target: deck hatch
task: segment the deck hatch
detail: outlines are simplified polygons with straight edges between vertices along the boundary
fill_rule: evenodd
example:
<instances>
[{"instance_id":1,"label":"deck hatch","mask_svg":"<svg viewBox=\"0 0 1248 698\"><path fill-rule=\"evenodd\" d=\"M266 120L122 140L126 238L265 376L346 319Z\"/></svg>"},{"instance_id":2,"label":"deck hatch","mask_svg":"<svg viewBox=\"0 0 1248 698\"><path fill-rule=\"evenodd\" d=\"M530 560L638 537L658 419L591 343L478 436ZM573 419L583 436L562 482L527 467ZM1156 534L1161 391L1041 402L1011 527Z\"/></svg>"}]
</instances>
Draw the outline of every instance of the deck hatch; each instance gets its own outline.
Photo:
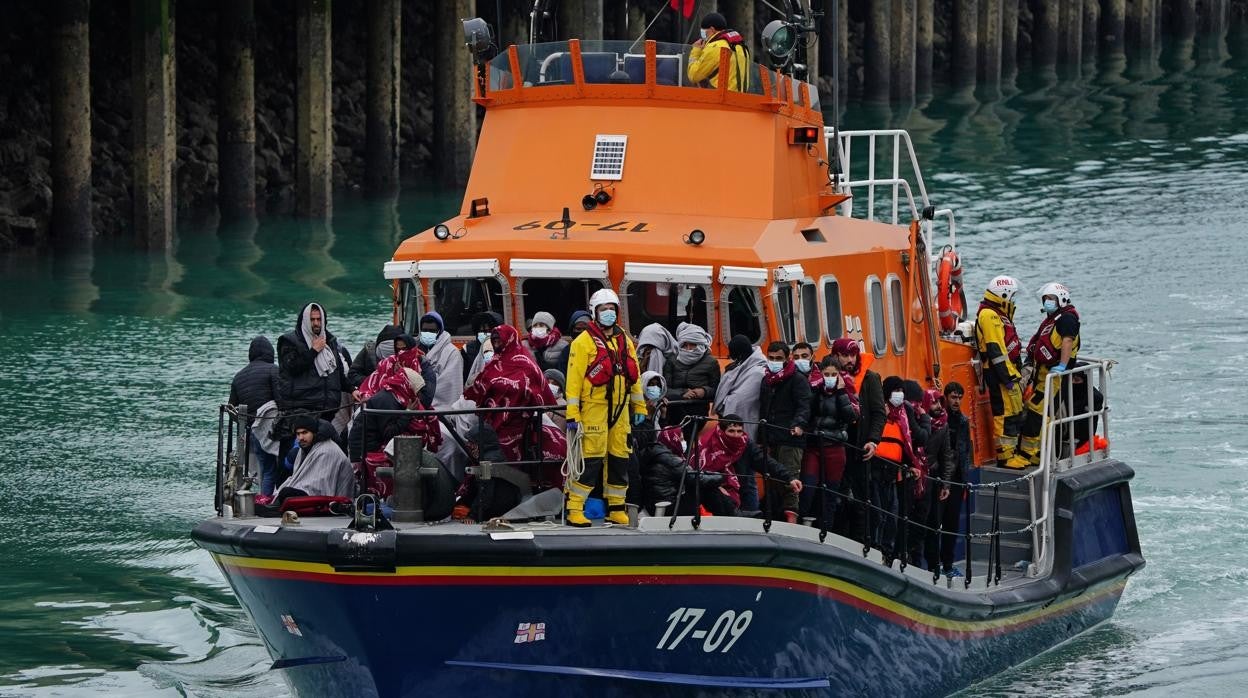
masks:
<instances>
[{"instance_id":1,"label":"deck hatch","mask_svg":"<svg viewBox=\"0 0 1248 698\"><path fill-rule=\"evenodd\" d=\"M595 141L590 176L591 180L622 180L622 175L625 158L628 135L612 135L598 134Z\"/></svg>"}]
</instances>

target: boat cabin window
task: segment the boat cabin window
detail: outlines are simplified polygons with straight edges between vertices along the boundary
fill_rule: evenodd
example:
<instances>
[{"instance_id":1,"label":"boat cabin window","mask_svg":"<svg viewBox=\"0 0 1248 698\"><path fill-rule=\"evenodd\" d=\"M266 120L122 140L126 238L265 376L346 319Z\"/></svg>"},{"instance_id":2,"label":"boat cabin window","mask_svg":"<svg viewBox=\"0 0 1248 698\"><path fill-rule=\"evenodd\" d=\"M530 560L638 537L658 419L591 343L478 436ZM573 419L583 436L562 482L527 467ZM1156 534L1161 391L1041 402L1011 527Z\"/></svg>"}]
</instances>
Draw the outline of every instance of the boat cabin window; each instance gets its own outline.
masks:
<instances>
[{"instance_id":1,"label":"boat cabin window","mask_svg":"<svg viewBox=\"0 0 1248 698\"><path fill-rule=\"evenodd\" d=\"M887 278L889 297L889 312L892 328L892 345L894 353L903 354L906 343L906 310L904 303L901 280L897 275L890 274Z\"/></svg>"},{"instance_id":2,"label":"boat cabin window","mask_svg":"<svg viewBox=\"0 0 1248 698\"><path fill-rule=\"evenodd\" d=\"M446 330L453 336L464 337L475 335L475 331L472 325L472 319L476 314L486 311L494 311L506 318L508 314L504 309L502 286L498 279L491 278L437 279L432 282L432 306L443 318Z\"/></svg>"},{"instance_id":3,"label":"boat cabin window","mask_svg":"<svg viewBox=\"0 0 1248 698\"><path fill-rule=\"evenodd\" d=\"M813 281L804 281L801 286L801 302L803 323L803 337L806 342L816 345L820 338L820 317L818 303L818 291Z\"/></svg>"},{"instance_id":4,"label":"boat cabin window","mask_svg":"<svg viewBox=\"0 0 1248 698\"><path fill-rule=\"evenodd\" d=\"M876 356L883 356L887 347L885 314L883 292L882 285L878 277L873 275L867 278L867 290L868 312L870 324L870 340L872 349Z\"/></svg>"},{"instance_id":5,"label":"boat cabin window","mask_svg":"<svg viewBox=\"0 0 1248 698\"><path fill-rule=\"evenodd\" d=\"M564 326L574 311L587 309L589 297L595 292L603 288L603 283L596 279L552 279L530 278L520 282L520 311L522 316L516 324L524 328L537 312L551 312L563 334L568 334L571 328Z\"/></svg>"},{"instance_id":6,"label":"boat cabin window","mask_svg":"<svg viewBox=\"0 0 1248 698\"><path fill-rule=\"evenodd\" d=\"M736 334L744 335L754 344L759 344L763 338L763 323L758 289L750 286L724 286L721 297L725 326L723 338L726 344Z\"/></svg>"},{"instance_id":7,"label":"boat cabin window","mask_svg":"<svg viewBox=\"0 0 1248 698\"><path fill-rule=\"evenodd\" d=\"M713 328L709 323L709 289L704 285L660 282L643 282L635 281L627 284L624 294L627 307L628 329L635 333L652 323L660 323L674 334L679 323L686 322L698 325L713 334Z\"/></svg>"},{"instance_id":8,"label":"boat cabin window","mask_svg":"<svg viewBox=\"0 0 1248 698\"><path fill-rule=\"evenodd\" d=\"M775 288L775 308L777 316L777 324L779 328L782 342L792 345L796 340L796 329L794 313L794 300L792 287L787 282L778 284Z\"/></svg>"},{"instance_id":9,"label":"boat cabin window","mask_svg":"<svg viewBox=\"0 0 1248 698\"><path fill-rule=\"evenodd\" d=\"M826 338L829 345L834 340L843 336L844 332L839 284L834 277L824 277L821 283L823 292Z\"/></svg>"},{"instance_id":10,"label":"boat cabin window","mask_svg":"<svg viewBox=\"0 0 1248 698\"><path fill-rule=\"evenodd\" d=\"M413 279L406 279L401 282L400 288L401 326L413 336L419 332L419 320L423 314L423 299L419 282Z\"/></svg>"}]
</instances>

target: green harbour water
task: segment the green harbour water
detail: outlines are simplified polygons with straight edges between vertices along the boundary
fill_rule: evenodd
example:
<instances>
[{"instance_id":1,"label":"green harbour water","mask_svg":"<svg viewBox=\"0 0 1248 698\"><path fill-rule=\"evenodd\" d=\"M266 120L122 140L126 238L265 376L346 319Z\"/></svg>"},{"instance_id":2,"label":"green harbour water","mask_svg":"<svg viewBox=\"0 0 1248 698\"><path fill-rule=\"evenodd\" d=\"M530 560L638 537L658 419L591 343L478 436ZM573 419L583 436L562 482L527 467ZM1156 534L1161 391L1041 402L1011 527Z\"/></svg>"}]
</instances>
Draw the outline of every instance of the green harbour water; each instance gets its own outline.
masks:
<instances>
[{"instance_id":1,"label":"green harbour water","mask_svg":"<svg viewBox=\"0 0 1248 698\"><path fill-rule=\"evenodd\" d=\"M933 202L957 211L959 248L973 290L998 273L1013 273L1030 289L1053 279L1069 284L1084 321L1084 352L1118 359L1111 396L1113 454L1135 468L1134 501L1147 568L1129 582L1115 619L1040 657L964 692L984 696L1239 695L1248 679L1248 275L1248 223L1240 209L1248 184L1248 34L1235 30L1224 40L1165 44L1158 61L1087 63L1078 78L1023 73L995 101L944 89L912 108L849 105L845 128L896 127L911 131ZM221 576L187 534L211 512L217 410L254 334L278 335L292 328L300 305L314 299L326 305L330 329L355 351L388 320L391 305L380 267L400 240L458 211L460 192L412 189L395 204L340 199L332 223L282 219L226 228L184 225L170 253L143 254L122 243L103 243L77 256L16 255L0 259L0 392L0 492L0 696L152 695L275 696L289 691ZM1020 302L1019 332L1030 333L1040 316L1038 298Z\"/></svg>"}]
</instances>

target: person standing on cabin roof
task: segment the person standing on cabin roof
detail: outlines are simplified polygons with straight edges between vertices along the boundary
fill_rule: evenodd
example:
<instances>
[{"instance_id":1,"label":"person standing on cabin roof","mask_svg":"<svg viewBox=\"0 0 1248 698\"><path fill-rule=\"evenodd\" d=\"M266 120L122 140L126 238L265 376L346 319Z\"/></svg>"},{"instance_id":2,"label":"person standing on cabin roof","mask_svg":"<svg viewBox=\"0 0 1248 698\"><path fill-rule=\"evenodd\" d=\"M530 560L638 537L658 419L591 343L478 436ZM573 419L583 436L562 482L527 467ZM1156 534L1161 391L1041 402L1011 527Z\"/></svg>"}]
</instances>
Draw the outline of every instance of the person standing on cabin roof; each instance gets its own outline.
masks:
<instances>
[{"instance_id":1,"label":"person standing on cabin roof","mask_svg":"<svg viewBox=\"0 0 1248 698\"><path fill-rule=\"evenodd\" d=\"M463 358L452 342L450 334L445 330L443 319L439 313L431 311L422 316L419 323L419 346L436 375L436 383L434 395L430 405L434 409L447 409L462 396L464 385L462 369Z\"/></svg>"},{"instance_id":2,"label":"person standing on cabin roof","mask_svg":"<svg viewBox=\"0 0 1248 698\"><path fill-rule=\"evenodd\" d=\"M1060 374L1072 365L1080 347L1080 322L1078 313L1072 303L1069 289L1060 283L1050 282L1041 287L1040 292L1045 317L1027 347L1028 362L1034 367L1030 383L1030 394L1026 401L1018 453L1007 466L1014 468L1022 468L1039 465L1040 438L1043 425L1046 378L1050 372ZM1061 378L1057 378L1053 383L1055 401L1061 400Z\"/></svg>"},{"instance_id":3,"label":"person standing on cabin roof","mask_svg":"<svg viewBox=\"0 0 1248 698\"><path fill-rule=\"evenodd\" d=\"M567 424L570 445L574 440L573 435L580 431L584 469L579 479L568 481L568 526L585 527L591 525L583 510L586 499L601 479L608 510L607 521L616 524L628 524L625 503L627 493L630 449L628 441L632 425L644 421L647 414L636 353L632 340L618 324L619 298L612 290L602 288L589 299L593 318L586 331L572 341L567 376Z\"/></svg>"},{"instance_id":4,"label":"person standing on cabin roof","mask_svg":"<svg viewBox=\"0 0 1248 698\"><path fill-rule=\"evenodd\" d=\"M767 348L767 371L760 386L759 418L767 423L760 428L759 440L766 444L771 455L785 467L787 481L800 479L806 428L809 421L811 393L807 377L799 374L790 358L788 346L783 341L773 341ZM769 496L768 506L773 510L779 504L788 523L797 523L798 493L790 489L783 492L779 502L776 497Z\"/></svg>"},{"instance_id":5,"label":"person standing on cabin roof","mask_svg":"<svg viewBox=\"0 0 1248 698\"><path fill-rule=\"evenodd\" d=\"M727 27L727 21L718 11L705 14L701 23L701 38L692 45L687 74L690 83L704 87L718 87L721 49L730 51L728 82L727 90L744 92L748 89L750 68L749 49L740 33Z\"/></svg>"},{"instance_id":6,"label":"person standing on cabin roof","mask_svg":"<svg viewBox=\"0 0 1248 698\"><path fill-rule=\"evenodd\" d=\"M1014 300L1020 287L1019 282L1011 276L996 276L988 285L978 309L975 328L977 348L984 368L983 374L989 395L992 414L997 463L1001 467L1023 467L1011 463L1018 440L1021 425L1022 401L1019 384L1021 376L1021 346L1013 321L1015 306Z\"/></svg>"}]
</instances>

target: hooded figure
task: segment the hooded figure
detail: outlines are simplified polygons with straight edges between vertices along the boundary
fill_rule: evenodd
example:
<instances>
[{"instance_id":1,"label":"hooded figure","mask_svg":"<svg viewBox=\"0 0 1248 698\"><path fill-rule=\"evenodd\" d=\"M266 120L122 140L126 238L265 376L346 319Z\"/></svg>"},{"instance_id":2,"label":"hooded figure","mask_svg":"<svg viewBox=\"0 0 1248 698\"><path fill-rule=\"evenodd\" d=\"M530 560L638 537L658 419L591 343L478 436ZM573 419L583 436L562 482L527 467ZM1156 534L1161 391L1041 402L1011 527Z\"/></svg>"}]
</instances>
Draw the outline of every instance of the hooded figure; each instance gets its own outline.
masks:
<instances>
[{"instance_id":1,"label":"hooded figure","mask_svg":"<svg viewBox=\"0 0 1248 698\"><path fill-rule=\"evenodd\" d=\"M493 330L490 340L495 346L495 355L484 366L472 384L465 389L463 397L483 408L552 406L557 403L550 390L545 376L531 355L520 345L517 331L509 325L500 325ZM525 433L532 421L532 414L527 412L485 413L481 418L495 432L506 460L525 460L523 442Z\"/></svg>"},{"instance_id":2,"label":"hooded figure","mask_svg":"<svg viewBox=\"0 0 1248 698\"><path fill-rule=\"evenodd\" d=\"M310 430L315 423L315 435L311 444L305 447L301 446L292 475L276 493L275 498L278 503L291 496L305 496L350 497L354 494L355 482L354 472L346 455L335 441L337 434L332 425L324 420L313 421L307 417L299 417L294 420L295 429L304 428Z\"/></svg>"},{"instance_id":3,"label":"hooded figure","mask_svg":"<svg viewBox=\"0 0 1248 698\"><path fill-rule=\"evenodd\" d=\"M637 350L640 357L648 353L648 358L645 365L640 368L644 370L665 373L665 368L668 363L675 361L678 354L679 346L675 337L661 323L653 323L644 327L638 335Z\"/></svg>"},{"instance_id":4,"label":"hooded figure","mask_svg":"<svg viewBox=\"0 0 1248 698\"><path fill-rule=\"evenodd\" d=\"M353 390L358 387L376 369L379 362L395 353L395 340L403 334L403 328L397 325L386 325L378 334L375 342L367 342L352 362L348 374L348 380Z\"/></svg>"},{"instance_id":5,"label":"hooded figure","mask_svg":"<svg viewBox=\"0 0 1248 698\"><path fill-rule=\"evenodd\" d=\"M562 371L564 367L560 361L565 349L569 344L568 340L564 339L559 329L555 324L554 316L548 312L537 312L530 323L529 335L523 342L524 347L529 350L543 371L550 369Z\"/></svg>"},{"instance_id":6,"label":"hooded figure","mask_svg":"<svg viewBox=\"0 0 1248 698\"><path fill-rule=\"evenodd\" d=\"M678 325L676 337L678 348L675 360L666 362L662 370L667 383L667 396L669 400L702 400L712 402L721 379L719 362L708 352L712 339L705 329L693 324L683 322ZM706 403L701 404L673 405L669 407L668 423L677 423L687 415L706 415L708 407Z\"/></svg>"},{"instance_id":7,"label":"hooded figure","mask_svg":"<svg viewBox=\"0 0 1248 698\"><path fill-rule=\"evenodd\" d=\"M285 412L308 410L324 412L331 417L341 404L342 393L348 386L346 375L337 340L328 329L328 319L323 307L316 303L310 303L301 308L295 330L284 334L278 339L279 378L278 405ZM321 316L316 328L311 318L314 309ZM323 346L318 350L313 347L323 341Z\"/></svg>"},{"instance_id":8,"label":"hooded figure","mask_svg":"<svg viewBox=\"0 0 1248 698\"><path fill-rule=\"evenodd\" d=\"M552 394L556 400L556 404L562 406L566 405L566 378L563 372L557 369L551 368L543 372ZM566 418L563 411L551 411L544 414L543 422L554 426L562 433L566 425Z\"/></svg>"},{"instance_id":9,"label":"hooded figure","mask_svg":"<svg viewBox=\"0 0 1248 698\"><path fill-rule=\"evenodd\" d=\"M588 312L584 310L577 310L571 314L567 327L568 331L567 339L568 344L563 350L556 367L566 375L570 354L571 342L581 333L577 329L578 323L587 326L592 320L592 315Z\"/></svg>"},{"instance_id":10,"label":"hooded figure","mask_svg":"<svg viewBox=\"0 0 1248 698\"><path fill-rule=\"evenodd\" d=\"M463 394L463 357L452 342L450 334L446 331L442 317L436 312L428 312L419 320L422 326L429 321L437 324L437 332L432 345L425 348L426 356L436 375L436 389L431 406L434 409L447 409Z\"/></svg>"},{"instance_id":11,"label":"hooded figure","mask_svg":"<svg viewBox=\"0 0 1248 698\"><path fill-rule=\"evenodd\" d=\"M361 399L370 410L425 410L423 394L425 386L424 378L414 367L420 364L420 348L413 347L382 361L379 367L360 388ZM357 415L348 435L348 448L350 459L357 463L369 453L377 451L397 435L421 435L426 449L435 452L441 447L442 435L436 416L413 416L398 414L381 414L365 412Z\"/></svg>"},{"instance_id":12,"label":"hooded figure","mask_svg":"<svg viewBox=\"0 0 1248 698\"><path fill-rule=\"evenodd\" d=\"M471 320L471 327L475 335L463 345L462 354L462 370L465 385L471 382L480 369L482 345L488 341L489 333L495 328L505 323L502 315L493 311L482 311L474 315Z\"/></svg>"},{"instance_id":13,"label":"hooded figure","mask_svg":"<svg viewBox=\"0 0 1248 698\"><path fill-rule=\"evenodd\" d=\"M751 440L756 438L761 386L766 369L766 358L760 349L752 344L744 335L735 335L730 342L729 349L730 357L733 361L727 368L718 385L715 400L715 413L720 415L731 414L739 415Z\"/></svg>"},{"instance_id":14,"label":"hooded figure","mask_svg":"<svg viewBox=\"0 0 1248 698\"><path fill-rule=\"evenodd\" d=\"M266 336L256 336L250 343L248 359L249 363L235 375L231 383L229 405L247 405L252 414L266 403L277 398L278 390L278 369L274 362L274 348Z\"/></svg>"}]
</instances>

